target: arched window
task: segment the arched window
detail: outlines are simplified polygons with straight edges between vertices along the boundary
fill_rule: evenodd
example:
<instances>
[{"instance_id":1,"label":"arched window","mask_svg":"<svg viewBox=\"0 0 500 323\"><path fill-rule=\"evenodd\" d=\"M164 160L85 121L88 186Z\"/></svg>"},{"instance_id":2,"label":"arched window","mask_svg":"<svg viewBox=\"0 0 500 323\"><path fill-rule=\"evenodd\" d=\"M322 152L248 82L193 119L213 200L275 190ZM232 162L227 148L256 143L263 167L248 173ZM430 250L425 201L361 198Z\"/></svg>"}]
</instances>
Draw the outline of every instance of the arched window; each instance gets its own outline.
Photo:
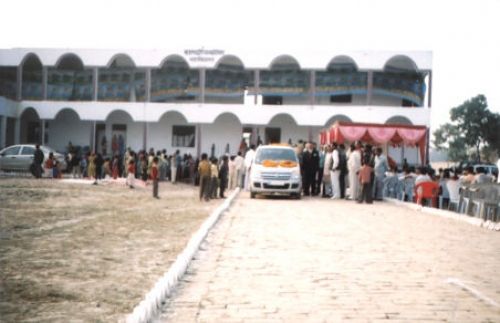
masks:
<instances>
[{"instance_id":1,"label":"arched window","mask_svg":"<svg viewBox=\"0 0 500 323\"><path fill-rule=\"evenodd\" d=\"M244 91L248 84L249 79L253 76L250 72L245 70L242 62L237 56L228 55L221 58L216 65L216 68L207 70L206 73L206 81L205 102L224 103L243 103L244 99L243 100Z\"/></svg>"},{"instance_id":2,"label":"arched window","mask_svg":"<svg viewBox=\"0 0 500 323\"><path fill-rule=\"evenodd\" d=\"M16 89L17 71L17 67L13 66L0 66L0 95L10 99L15 100L16 98Z\"/></svg>"},{"instance_id":3,"label":"arched window","mask_svg":"<svg viewBox=\"0 0 500 323\"><path fill-rule=\"evenodd\" d=\"M342 103L349 103L353 102L353 97L357 95L366 95L367 89L367 73L358 71L358 68L354 60L350 57L341 55L333 58L328 65L326 71L320 71L316 72L316 88L315 93L316 97L315 101L319 104Z\"/></svg>"},{"instance_id":4,"label":"arched window","mask_svg":"<svg viewBox=\"0 0 500 323\"><path fill-rule=\"evenodd\" d=\"M38 100L42 99L42 65L38 57L34 54L29 54L25 58L22 65L22 99L27 100Z\"/></svg>"},{"instance_id":5,"label":"arched window","mask_svg":"<svg viewBox=\"0 0 500 323\"><path fill-rule=\"evenodd\" d=\"M260 85L259 83L260 92L263 96L263 104L304 104L308 102L309 86L309 77L307 72L301 70L300 66L296 59L288 55L282 55L273 60L268 70L262 70L260 73Z\"/></svg>"},{"instance_id":6,"label":"arched window","mask_svg":"<svg viewBox=\"0 0 500 323\"><path fill-rule=\"evenodd\" d=\"M419 107L423 105L426 90L425 81L425 73L419 71L417 65L409 57L402 55L398 55L389 59L386 63L383 71L374 73L373 86L373 91L374 95L390 97L400 100L402 106L415 107Z\"/></svg>"},{"instance_id":7,"label":"arched window","mask_svg":"<svg viewBox=\"0 0 500 323\"><path fill-rule=\"evenodd\" d=\"M178 55L173 55L166 58L163 62L160 68L153 69L151 73L151 102L190 102L197 101L201 93L199 75L199 71L190 68L184 58Z\"/></svg>"},{"instance_id":8,"label":"arched window","mask_svg":"<svg viewBox=\"0 0 500 323\"><path fill-rule=\"evenodd\" d=\"M145 71L138 70L130 57L124 54L118 54L112 57L107 67L99 69L99 78L98 99L101 101L120 101L129 102L144 101L146 96L145 87Z\"/></svg>"},{"instance_id":9,"label":"arched window","mask_svg":"<svg viewBox=\"0 0 500 323\"><path fill-rule=\"evenodd\" d=\"M88 101L92 99L92 71L89 69L85 69L82 61L76 54L64 54L58 61L55 67L50 67L48 70L48 75L47 96L49 100L78 101Z\"/></svg>"}]
</instances>

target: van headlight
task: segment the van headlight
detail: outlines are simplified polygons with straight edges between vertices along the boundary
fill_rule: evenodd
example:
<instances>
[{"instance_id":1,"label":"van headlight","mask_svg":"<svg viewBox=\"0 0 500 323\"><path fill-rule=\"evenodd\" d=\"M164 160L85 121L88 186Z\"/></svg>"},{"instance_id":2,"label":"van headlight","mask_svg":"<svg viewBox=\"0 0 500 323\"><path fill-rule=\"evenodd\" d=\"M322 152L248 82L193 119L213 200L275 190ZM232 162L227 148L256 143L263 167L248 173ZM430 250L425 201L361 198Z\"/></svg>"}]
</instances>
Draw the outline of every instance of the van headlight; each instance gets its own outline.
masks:
<instances>
[{"instance_id":1,"label":"van headlight","mask_svg":"<svg viewBox=\"0 0 500 323\"><path fill-rule=\"evenodd\" d=\"M261 171L256 169L255 169L251 171L251 178L254 179L260 179L261 177Z\"/></svg>"},{"instance_id":2,"label":"van headlight","mask_svg":"<svg viewBox=\"0 0 500 323\"><path fill-rule=\"evenodd\" d=\"M298 169L296 169L292 171L291 178L293 180L300 180L301 176L300 170Z\"/></svg>"}]
</instances>

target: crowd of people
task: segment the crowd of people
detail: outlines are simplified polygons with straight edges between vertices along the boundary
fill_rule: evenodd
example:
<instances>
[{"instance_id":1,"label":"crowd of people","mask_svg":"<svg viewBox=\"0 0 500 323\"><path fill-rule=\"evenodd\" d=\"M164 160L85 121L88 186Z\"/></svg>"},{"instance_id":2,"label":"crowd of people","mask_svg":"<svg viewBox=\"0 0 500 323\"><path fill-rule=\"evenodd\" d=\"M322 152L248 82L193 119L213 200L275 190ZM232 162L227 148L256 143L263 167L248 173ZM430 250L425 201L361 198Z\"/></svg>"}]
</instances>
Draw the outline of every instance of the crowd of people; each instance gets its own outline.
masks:
<instances>
[{"instance_id":1,"label":"crowd of people","mask_svg":"<svg viewBox=\"0 0 500 323\"><path fill-rule=\"evenodd\" d=\"M437 172L429 166L416 167L409 165L405 158L400 166L390 157L385 155L383 149L359 142L352 143L348 148L343 144L332 143L318 148L314 142L305 143L299 142L295 147L300 162L303 182L303 195L308 196L315 196L320 195L325 198L354 200L360 203L364 202L371 203L375 200L381 200L388 195L388 183L392 180L405 184L399 186L402 191L400 197L408 201L413 201L413 188L421 182L434 182L439 183L439 193L445 203L450 199L449 186L453 189L452 195L458 195L458 188L465 184L475 184L492 183L498 181L498 173L496 178L483 167L478 167L474 173L474 167L469 167L463 170L449 169L441 169Z\"/></svg>"},{"instance_id":2,"label":"crowd of people","mask_svg":"<svg viewBox=\"0 0 500 323\"><path fill-rule=\"evenodd\" d=\"M294 147L301 168L303 196L319 196L332 199L348 199L360 202L371 203L375 200L382 200L387 192L388 180L392 178L411 183L412 187L423 181L436 181L441 183L451 181L459 183L480 183L496 181L480 166L475 174L472 167L467 168L462 175L447 169L440 169L437 174L431 167L411 167L405 160L399 169L394 160L384 154L383 149L359 142L353 143L347 149L345 145L336 143L324 145L318 149L316 143L299 141ZM158 198L158 182L169 181L174 184L182 182L200 186L199 198L206 201L216 198L225 198L225 191L240 187L248 190L248 180L251 167L255 154L256 145L251 145L232 156L224 155L219 158L205 154L196 159L189 154L181 154L179 150L168 156L166 149L156 151L152 148L148 151L143 150L136 152L128 148L122 156L104 157L98 153L87 153L81 156L71 148L67 155L67 171L74 178L92 178L96 182L107 177L115 179L121 177L126 178L126 185L133 189L137 180L153 183L153 196ZM53 156L48 157L43 166L53 178L61 177L62 170ZM34 155L35 165L45 158L38 147ZM443 197L449 198L448 185L441 185ZM38 167L34 173L37 178L40 171ZM406 194L405 199L411 199L411 194Z\"/></svg>"}]
</instances>

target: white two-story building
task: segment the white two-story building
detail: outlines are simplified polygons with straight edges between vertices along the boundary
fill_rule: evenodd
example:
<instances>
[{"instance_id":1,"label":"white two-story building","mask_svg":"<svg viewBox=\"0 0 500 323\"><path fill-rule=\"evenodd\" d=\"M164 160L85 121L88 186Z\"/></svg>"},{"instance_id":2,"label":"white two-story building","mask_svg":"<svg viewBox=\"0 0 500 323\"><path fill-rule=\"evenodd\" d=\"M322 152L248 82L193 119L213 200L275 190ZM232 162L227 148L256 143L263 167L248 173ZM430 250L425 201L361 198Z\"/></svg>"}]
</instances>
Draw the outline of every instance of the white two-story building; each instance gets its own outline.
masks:
<instances>
[{"instance_id":1,"label":"white two-story building","mask_svg":"<svg viewBox=\"0 0 500 323\"><path fill-rule=\"evenodd\" d=\"M167 149L168 154L176 150L196 156L203 152L218 155L237 152L243 139L252 142L296 142L301 139L317 141L320 130L338 121L366 123L419 125L429 127L432 83L432 52L329 51L305 50L301 52L249 51L234 52L222 49L136 50L48 49L23 48L0 50L0 148L17 143L42 143L63 152L69 143L109 154L122 151L127 147L134 149ZM403 157L414 163L418 162L417 149L388 146L387 150L396 161L401 162Z\"/></svg>"}]
</instances>

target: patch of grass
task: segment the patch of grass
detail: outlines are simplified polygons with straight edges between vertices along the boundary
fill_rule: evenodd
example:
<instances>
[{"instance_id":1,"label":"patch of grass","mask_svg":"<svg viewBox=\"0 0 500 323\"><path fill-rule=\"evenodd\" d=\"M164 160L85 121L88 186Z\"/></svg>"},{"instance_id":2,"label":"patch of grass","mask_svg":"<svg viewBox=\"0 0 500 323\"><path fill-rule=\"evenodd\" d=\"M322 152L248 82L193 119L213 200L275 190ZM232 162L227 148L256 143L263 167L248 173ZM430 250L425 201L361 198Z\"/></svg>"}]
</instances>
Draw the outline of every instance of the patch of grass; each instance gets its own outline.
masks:
<instances>
[{"instance_id":1,"label":"patch of grass","mask_svg":"<svg viewBox=\"0 0 500 323\"><path fill-rule=\"evenodd\" d=\"M56 321L80 320L85 321L116 321L131 311L167 269L194 232L215 206L217 202L199 203L197 188L181 184L173 185L161 183L160 190L161 201L152 199L151 187L130 190L120 185L101 185L95 186L63 183L59 181L23 179L0 179L0 317L6 321L21 321L25 320Z\"/></svg>"}]
</instances>

